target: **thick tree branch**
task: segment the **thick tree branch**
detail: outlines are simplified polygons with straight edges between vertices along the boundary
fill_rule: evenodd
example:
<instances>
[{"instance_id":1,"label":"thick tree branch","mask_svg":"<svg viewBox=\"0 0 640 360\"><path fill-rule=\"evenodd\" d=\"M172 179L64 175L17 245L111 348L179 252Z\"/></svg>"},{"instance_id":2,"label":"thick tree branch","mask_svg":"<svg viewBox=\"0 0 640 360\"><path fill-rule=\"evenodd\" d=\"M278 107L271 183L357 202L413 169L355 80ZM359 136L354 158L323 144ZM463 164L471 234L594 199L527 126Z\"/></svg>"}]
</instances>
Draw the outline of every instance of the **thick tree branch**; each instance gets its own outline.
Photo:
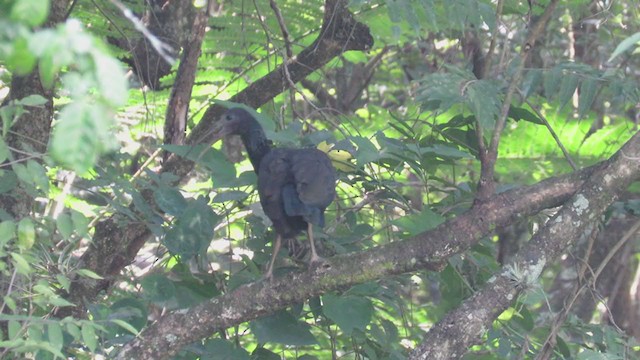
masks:
<instances>
[{"instance_id":1,"label":"thick tree branch","mask_svg":"<svg viewBox=\"0 0 640 360\"><path fill-rule=\"evenodd\" d=\"M524 187L505 192L428 232L423 233L410 239L389 244L358 253L345 254L326 259L326 266L299 273L291 273L276 279L272 282L258 282L242 286L233 291L186 310L176 311L165 316L147 328L120 352L118 359L156 359L169 357L186 345L209 336L219 330L251 320L325 292L391 275L423 269L439 270L444 267L447 258L467 249L498 226L506 225L520 217L532 215L546 208L558 206L568 199L597 167L592 167L577 173L543 181L536 185Z\"/></svg>"},{"instance_id":2,"label":"thick tree branch","mask_svg":"<svg viewBox=\"0 0 640 360\"><path fill-rule=\"evenodd\" d=\"M482 336L491 326L496 317L510 306L518 296L529 287L536 284L543 269L561 255L566 247L583 236L588 236L595 222L617 197L619 192L625 190L632 182L640 177L640 132L638 132L612 157L590 176L580 189L561 209L527 244L516 256L513 262L503 268L501 272L487 282L486 286L441 320L426 334L423 342L412 354L411 359L456 359L462 357L470 346L480 342Z\"/></svg>"},{"instance_id":3,"label":"thick tree branch","mask_svg":"<svg viewBox=\"0 0 640 360\"><path fill-rule=\"evenodd\" d=\"M198 11L194 19L190 35L186 41L177 74L176 80L173 86L171 95L167 109L164 128L164 144L183 144L184 140L189 104L196 75L197 65L201 50L207 24L208 16L205 11ZM169 153L165 153L165 159Z\"/></svg>"},{"instance_id":4,"label":"thick tree branch","mask_svg":"<svg viewBox=\"0 0 640 360\"><path fill-rule=\"evenodd\" d=\"M242 103L257 108L269 101L286 89L287 83L284 73L284 65L288 68L291 81L298 82L346 50L367 50L373 46L373 39L366 26L356 21L346 7L347 0L326 0L323 24L318 38L298 55L262 78L253 83L229 100ZM116 214L98 224L91 245L81 257L79 266L105 276L103 280L82 279L73 283L67 299L76 305L73 311L75 317L83 317L85 312L84 304L93 300L99 292L110 287L116 275L126 266L130 264L151 233L144 223L135 222ZM210 130L225 109L217 105L212 105L205 113L198 125L194 129L184 143L191 144L210 143L212 139ZM172 155L163 166L160 172L171 172L183 180L193 168L194 162ZM146 190L141 194L149 203L153 203L152 190ZM64 316L68 310L64 309L56 315Z\"/></svg>"}]
</instances>

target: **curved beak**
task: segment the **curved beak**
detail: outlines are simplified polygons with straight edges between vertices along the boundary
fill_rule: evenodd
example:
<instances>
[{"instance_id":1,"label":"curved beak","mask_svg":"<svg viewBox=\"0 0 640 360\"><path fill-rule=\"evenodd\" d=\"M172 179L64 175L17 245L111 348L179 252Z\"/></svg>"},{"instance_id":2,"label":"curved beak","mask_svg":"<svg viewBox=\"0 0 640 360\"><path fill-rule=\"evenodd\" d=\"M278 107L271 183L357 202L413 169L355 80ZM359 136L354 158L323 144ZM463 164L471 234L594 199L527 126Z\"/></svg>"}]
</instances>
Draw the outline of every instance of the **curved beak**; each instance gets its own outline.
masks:
<instances>
[{"instance_id":1,"label":"curved beak","mask_svg":"<svg viewBox=\"0 0 640 360\"><path fill-rule=\"evenodd\" d=\"M212 137L211 138L211 145L215 144L216 143L221 139L227 135L228 135L228 129L225 125L225 122L221 119L213 125L210 131Z\"/></svg>"}]
</instances>

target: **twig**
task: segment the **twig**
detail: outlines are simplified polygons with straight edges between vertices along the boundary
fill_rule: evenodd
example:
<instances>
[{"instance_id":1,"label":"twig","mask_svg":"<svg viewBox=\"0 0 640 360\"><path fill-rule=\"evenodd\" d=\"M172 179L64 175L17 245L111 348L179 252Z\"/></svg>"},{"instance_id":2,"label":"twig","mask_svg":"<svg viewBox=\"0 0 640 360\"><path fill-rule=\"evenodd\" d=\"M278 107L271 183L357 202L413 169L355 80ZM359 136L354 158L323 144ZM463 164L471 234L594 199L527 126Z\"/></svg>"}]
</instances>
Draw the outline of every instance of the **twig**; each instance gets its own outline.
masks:
<instances>
[{"instance_id":1,"label":"twig","mask_svg":"<svg viewBox=\"0 0 640 360\"><path fill-rule=\"evenodd\" d=\"M145 36L152 46L163 59L168 63L172 65L176 63L176 59L170 54L174 52L174 50L171 46L163 42L150 32L144 24L135 16L131 10L118 0L110 0L110 2L116 6L122 12L125 17L131 21L135 28Z\"/></svg>"},{"instance_id":2,"label":"twig","mask_svg":"<svg viewBox=\"0 0 640 360\"><path fill-rule=\"evenodd\" d=\"M530 106L530 107L543 122L558 145L566 159L574 171L578 170L578 168L568 152L544 115L535 107L530 102L530 101L525 99L525 103Z\"/></svg>"}]
</instances>

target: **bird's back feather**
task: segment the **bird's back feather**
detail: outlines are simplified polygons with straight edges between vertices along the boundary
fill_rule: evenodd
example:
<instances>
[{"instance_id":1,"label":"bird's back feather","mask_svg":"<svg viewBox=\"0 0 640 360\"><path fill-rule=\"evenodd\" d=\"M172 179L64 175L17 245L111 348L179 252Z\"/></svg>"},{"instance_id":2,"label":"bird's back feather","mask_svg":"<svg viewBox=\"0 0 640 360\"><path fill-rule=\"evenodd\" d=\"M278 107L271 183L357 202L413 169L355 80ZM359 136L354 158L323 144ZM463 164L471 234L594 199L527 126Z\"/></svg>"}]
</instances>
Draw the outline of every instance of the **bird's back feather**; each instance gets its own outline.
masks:
<instances>
[{"instance_id":1,"label":"bird's back feather","mask_svg":"<svg viewBox=\"0 0 640 360\"><path fill-rule=\"evenodd\" d=\"M335 186L336 176L330 160L325 153L315 149L300 149L274 148L262 159L258 173L258 188L262 205L265 212L272 221L277 232L286 237L291 236L306 228L307 222L320 226L324 226L324 210L333 200L335 196Z\"/></svg>"}]
</instances>

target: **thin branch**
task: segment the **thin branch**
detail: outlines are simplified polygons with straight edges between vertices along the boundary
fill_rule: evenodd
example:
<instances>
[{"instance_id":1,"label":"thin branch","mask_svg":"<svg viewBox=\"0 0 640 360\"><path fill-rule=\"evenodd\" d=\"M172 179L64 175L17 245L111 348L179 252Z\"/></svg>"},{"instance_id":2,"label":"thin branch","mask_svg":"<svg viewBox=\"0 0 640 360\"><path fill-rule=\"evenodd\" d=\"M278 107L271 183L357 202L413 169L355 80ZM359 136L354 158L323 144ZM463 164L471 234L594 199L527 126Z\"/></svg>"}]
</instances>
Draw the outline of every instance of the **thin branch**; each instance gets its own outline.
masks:
<instances>
[{"instance_id":1,"label":"thin branch","mask_svg":"<svg viewBox=\"0 0 640 360\"><path fill-rule=\"evenodd\" d=\"M553 129L548 121L544 115L540 112L538 108L531 104L529 100L525 100L525 102L536 114L543 122L558 145L567 161L574 171L578 170L578 168L574 161L572 160L571 156L564 146L556 133Z\"/></svg>"},{"instance_id":2,"label":"thin branch","mask_svg":"<svg viewBox=\"0 0 640 360\"><path fill-rule=\"evenodd\" d=\"M481 78L485 78L488 72L491 67L491 63L493 58L493 53L495 49L499 32L499 26L498 22L500 21L502 15L504 3L504 0L499 0L497 4L496 15L496 25L493 32L492 32L490 44L489 48L485 56L485 60L484 65L482 70L481 68Z\"/></svg>"},{"instance_id":3,"label":"thin branch","mask_svg":"<svg viewBox=\"0 0 640 360\"><path fill-rule=\"evenodd\" d=\"M118 0L110 0L110 2L118 8L122 12L125 17L131 21L135 28L145 36L148 40L152 46L157 52L167 63L172 65L175 64L176 59L170 54L174 52L174 49L169 45L163 42L150 32L144 24L135 16L131 10Z\"/></svg>"}]
</instances>

